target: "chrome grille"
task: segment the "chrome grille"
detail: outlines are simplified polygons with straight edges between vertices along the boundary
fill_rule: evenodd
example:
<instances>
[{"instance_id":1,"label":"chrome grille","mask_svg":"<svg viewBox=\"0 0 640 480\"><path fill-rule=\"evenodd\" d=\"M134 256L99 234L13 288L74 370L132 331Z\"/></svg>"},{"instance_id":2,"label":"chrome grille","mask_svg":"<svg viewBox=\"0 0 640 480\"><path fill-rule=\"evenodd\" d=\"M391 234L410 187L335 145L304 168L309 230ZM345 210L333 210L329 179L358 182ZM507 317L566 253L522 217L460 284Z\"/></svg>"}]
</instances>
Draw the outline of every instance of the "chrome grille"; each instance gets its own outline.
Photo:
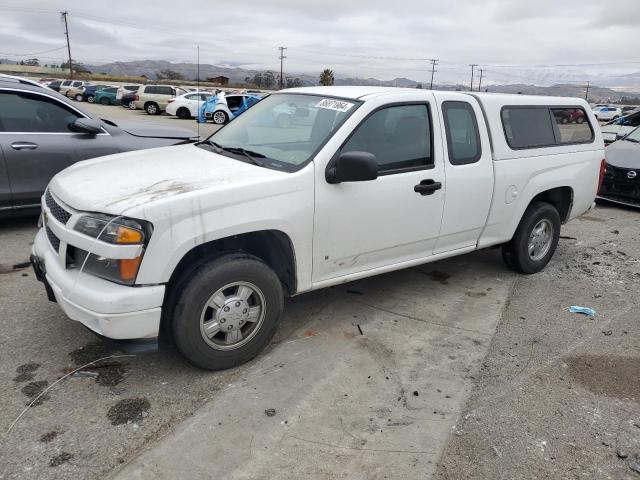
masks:
<instances>
[{"instance_id":1,"label":"chrome grille","mask_svg":"<svg viewBox=\"0 0 640 480\"><path fill-rule=\"evenodd\" d=\"M45 202L53 217L61 223L66 224L70 218L71 214L58 204L47 189L45 196Z\"/></svg>"},{"instance_id":2,"label":"chrome grille","mask_svg":"<svg viewBox=\"0 0 640 480\"><path fill-rule=\"evenodd\" d=\"M59 239L52 231L48 226L45 226L46 233L50 243L56 252L60 251L59 250L60 245L60 241Z\"/></svg>"}]
</instances>

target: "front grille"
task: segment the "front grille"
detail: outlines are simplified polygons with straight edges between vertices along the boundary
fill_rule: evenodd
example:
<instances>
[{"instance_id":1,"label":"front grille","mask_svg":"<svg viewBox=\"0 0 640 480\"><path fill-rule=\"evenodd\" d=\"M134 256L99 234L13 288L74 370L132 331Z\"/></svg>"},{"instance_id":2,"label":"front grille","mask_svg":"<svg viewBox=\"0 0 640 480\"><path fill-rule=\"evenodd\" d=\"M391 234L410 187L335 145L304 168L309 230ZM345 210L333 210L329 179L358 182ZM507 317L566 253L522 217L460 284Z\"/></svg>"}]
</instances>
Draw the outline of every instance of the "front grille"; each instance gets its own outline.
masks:
<instances>
[{"instance_id":1,"label":"front grille","mask_svg":"<svg viewBox=\"0 0 640 480\"><path fill-rule=\"evenodd\" d=\"M71 214L58 204L55 200L51 194L49 190L47 190L45 196L45 201L47 206L54 218L63 224L67 223L71 216Z\"/></svg>"},{"instance_id":2,"label":"front grille","mask_svg":"<svg viewBox=\"0 0 640 480\"><path fill-rule=\"evenodd\" d=\"M60 251L59 250L60 245L60 241L59 239L52 231L48 226L45 226L46 233L50 243L56 252Z\"/></svg>"}]
</instances>

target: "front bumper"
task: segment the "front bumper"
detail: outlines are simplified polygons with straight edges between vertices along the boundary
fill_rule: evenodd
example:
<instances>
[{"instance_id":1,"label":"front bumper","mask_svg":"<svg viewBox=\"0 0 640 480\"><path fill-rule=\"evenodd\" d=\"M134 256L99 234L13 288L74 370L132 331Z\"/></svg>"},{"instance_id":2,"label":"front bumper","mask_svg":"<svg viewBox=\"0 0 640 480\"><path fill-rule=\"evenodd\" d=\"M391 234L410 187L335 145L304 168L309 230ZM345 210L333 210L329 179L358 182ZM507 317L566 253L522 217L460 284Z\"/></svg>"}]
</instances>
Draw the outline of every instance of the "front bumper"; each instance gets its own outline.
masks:
<instances>
[{"instance_id":1,"label":"front bumper","mask_svg":"<svg viewBox=\"0 0 640 480\"><path fill-rule=\"evenodd\" d=\"M83 324L98 334L114 339L157 338L159 331L161 310L165 289L164 285L144 286L126 286L107 281L86 273L80 272L78 268L70 269L66 268L66 243L61 240L56 251L47 235L45 228L41 228L36 235L32 251L32 262L36 276L43 280L49 298L53 297L68 317Z\"/></svg>"}]
</instances>

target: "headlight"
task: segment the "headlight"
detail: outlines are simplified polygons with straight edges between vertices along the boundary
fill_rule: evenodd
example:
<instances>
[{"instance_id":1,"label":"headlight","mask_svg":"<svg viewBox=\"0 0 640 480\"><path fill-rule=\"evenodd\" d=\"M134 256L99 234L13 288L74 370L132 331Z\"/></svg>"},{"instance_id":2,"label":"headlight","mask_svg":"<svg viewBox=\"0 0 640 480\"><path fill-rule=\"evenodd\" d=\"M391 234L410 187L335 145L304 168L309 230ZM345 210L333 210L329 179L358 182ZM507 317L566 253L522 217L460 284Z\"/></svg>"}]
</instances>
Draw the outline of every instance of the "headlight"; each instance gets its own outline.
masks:
<instances>
[{"instance_id":1,"label":"headlight","mask_svg":"<svg viewBox=\"0 0 640 480\"><path fill-rule=\"evenodd\" d=\"M125 245L138 244L146 245L152 232L152 225L144 221L101 214L89 214L80 218L73 229L89 236L109 243ZM75 247L74 258L74 264L86 272L113 282L130 285L134 283L141 263L143 253L138 257L131 259L111 259L99 256Z\"/></svg>"}]
</instances>

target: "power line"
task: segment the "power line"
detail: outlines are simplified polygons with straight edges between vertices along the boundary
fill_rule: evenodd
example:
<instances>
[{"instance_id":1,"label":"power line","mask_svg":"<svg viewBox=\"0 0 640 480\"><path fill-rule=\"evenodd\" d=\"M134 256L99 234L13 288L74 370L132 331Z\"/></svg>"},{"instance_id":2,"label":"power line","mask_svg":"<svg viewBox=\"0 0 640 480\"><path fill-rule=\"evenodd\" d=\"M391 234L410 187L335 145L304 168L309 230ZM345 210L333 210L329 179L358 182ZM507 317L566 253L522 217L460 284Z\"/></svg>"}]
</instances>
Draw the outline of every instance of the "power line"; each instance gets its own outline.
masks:
<instances>
[{"instance_id":1,"label":"power line","mask_svg":"<svg viewBox=\"0 0 640 480\"><path fill-rule=\"evenodd\" d=\"M66 49L66 46L63 46L55 48L38 52L24 53L16 54L18 53L12 53L0 52L0 55L12 56L16 57L20 57L40 55L46 53L50 53L56 51L63 50L61 49Z\"/></svg>"},{"instance_id":2,"label":"power line","mask_svg":"<svg viewBox=\"0 0 640 480\"><path fill-rule=\"evenodd\" d=\"M432 66L431 71L431 76L430 87L431 91L433 89L433 85L434 75L436 71L435 68L438 63L438 60L436 59L431 59L429 60Z\"/></svg>"},{"instance_id":3,"label":"power line","mask_svg":"<svg viewBox=\"0 0 640 480\"><path fill-rule=\"evenodd\" d=\"M285 57L284 52L287 48L288 47L279 46L278 48L280 52L279 58L280 60L280 80L279 85L280 83L280 89L283 89L284 82L283 73L283 61L286 56Z\"/></svg>"}]
</instances>

